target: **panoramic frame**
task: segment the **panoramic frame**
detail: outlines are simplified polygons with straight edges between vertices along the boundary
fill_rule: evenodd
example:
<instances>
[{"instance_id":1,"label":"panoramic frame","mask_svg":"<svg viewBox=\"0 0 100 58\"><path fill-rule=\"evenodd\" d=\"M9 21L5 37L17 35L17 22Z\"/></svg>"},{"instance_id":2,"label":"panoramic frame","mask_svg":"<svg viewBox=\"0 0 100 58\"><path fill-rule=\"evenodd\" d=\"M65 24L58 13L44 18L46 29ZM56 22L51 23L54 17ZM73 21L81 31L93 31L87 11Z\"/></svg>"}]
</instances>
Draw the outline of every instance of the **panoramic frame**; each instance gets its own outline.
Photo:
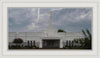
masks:
<instances>
[{"instance_id":1,"label":"panoramic frame","mask_svg":"<svg viewBox=\"0 0 100 58\"><path fill-rule=\"evenodd\" d=\"M8 10L8 41L8 49L12 50L13 49L74 49L84 49L82 50L86 49L91 50L92 48L92 22L93 16L92 18L93 13L92 8L75 8L76 7L72 8L15 8L9 7Z\"/></svg>"}]
</instances>

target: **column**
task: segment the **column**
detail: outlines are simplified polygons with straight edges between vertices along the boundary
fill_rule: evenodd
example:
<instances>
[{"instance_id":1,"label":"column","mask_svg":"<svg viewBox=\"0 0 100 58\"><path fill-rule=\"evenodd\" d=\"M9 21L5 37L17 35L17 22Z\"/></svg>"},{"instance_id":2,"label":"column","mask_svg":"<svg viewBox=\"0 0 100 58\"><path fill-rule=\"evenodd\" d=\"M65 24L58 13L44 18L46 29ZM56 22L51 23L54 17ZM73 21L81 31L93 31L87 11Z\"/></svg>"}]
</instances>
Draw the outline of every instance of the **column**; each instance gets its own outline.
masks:
<instances>
[{"instance_id":1,"label":"column","mask_svg":"<svg viewBox=\"0 0 100 58\"><path fill-rule=\"evenodd\" d=\"M60 48L63 48L63 41L64 40L60 39Z\"/></svg>"},{"instance_id":2,"label":"column","mask_svg":"<svg viewBox=\"0 0 100 58\"><path fill-rule=\"evenodd\" d=\"M42 48L42 40L40 40L40 43L39 48Z\"/></svg>"}]
</instances>

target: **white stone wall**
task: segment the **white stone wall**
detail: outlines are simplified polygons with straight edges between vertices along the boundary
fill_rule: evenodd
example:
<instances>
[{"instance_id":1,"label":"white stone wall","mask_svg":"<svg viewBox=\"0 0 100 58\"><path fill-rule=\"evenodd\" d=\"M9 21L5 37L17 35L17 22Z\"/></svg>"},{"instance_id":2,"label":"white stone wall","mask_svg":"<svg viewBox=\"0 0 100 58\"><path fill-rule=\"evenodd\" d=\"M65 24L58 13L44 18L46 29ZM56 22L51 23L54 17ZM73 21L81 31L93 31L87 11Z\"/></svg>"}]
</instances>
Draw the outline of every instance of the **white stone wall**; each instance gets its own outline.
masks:
<instances>
[{"instance_id":1,"label":"white stone wall","mask_svg":"<svg viewBox=\"0 0 100 58\"><path fill-rule=\"evenodd\" d=\"M50 36L52 40L53 38L52 37L54 37L56 39L58 36L58 39L69 40L71 40L79 38L84 38L84 35L80 32L73 32L61 33L62 32L52 34L52 36L51 35L49 36L49 34L41 32L18 32L20 33L13 32L9 32L8 39L9 37L8 41L9 39L9 42L11 42L16 38L21 38L25 41L30 40L37 40L38 41L46 37L49 37L48 40L49 38L50 40Z\"/></svg>"}]
</instances>

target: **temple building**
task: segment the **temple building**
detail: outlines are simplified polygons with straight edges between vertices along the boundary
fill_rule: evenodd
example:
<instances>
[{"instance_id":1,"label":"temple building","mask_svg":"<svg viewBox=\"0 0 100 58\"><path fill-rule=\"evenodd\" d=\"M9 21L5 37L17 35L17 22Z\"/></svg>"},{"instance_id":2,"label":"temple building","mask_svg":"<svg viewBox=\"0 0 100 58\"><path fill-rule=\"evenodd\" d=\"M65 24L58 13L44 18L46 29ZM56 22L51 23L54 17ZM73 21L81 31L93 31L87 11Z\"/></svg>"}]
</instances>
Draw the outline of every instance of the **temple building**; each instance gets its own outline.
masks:
<instances>
[{"instance_id":1,"label":"temple building","mask_svg":"<svg viewBox=\"0 0 100 58\"><path fill-rule=\"evenodd\" d=\"M11 43L15 38L19 38L23 39L24 43L22 44L26 45L28 44L26 44L28 40L29 41L35 41L36 45L40 48L63 48L64 44L65 41L68 40L72 41L72 40L80 38L84 38L84 36L82 32L67 32L69 31L65 32L58 32L58 30L55 30L52 25L52 15L50 17L50 21L48 29L42 32L9 32L9 42ZM50 14L52 14L52 13L51 11ZM12 45L14 44L9 44Z\"/></svg>"}]
</instances>

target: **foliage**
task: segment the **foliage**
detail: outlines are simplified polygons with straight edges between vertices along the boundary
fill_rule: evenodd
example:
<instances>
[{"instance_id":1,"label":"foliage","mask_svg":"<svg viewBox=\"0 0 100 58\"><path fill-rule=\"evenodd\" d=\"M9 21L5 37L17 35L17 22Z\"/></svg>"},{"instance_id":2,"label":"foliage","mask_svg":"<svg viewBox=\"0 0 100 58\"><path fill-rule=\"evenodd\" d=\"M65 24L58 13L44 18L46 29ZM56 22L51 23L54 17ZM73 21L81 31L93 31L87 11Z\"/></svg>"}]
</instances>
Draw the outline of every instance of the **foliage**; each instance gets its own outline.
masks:
<instances>
[{"instance_id":1,"label":"foliage","mask_svg":"<svg viewBox=\"0 0 100 58\"><path fill-rule=\"evenodd\" d=\"M77 43L78 43L78 39L74 39L74 42Z\"/></svg>"},{"instance_id":2,"label":"foliage","mask_svg":"<svg viewBox=\"0 0 100 58\"><path fill-rule=\"evenodd\" d=\"M61 29L58 29L58 32L67 32Z\"/></svg>"},{"instance_id":3,"label":"foliage","mask_svg":"<svg viewBox=\"0 0 100 58\"><path fill-rule=\"evenodd\" d=\"M84 42L84 46L82 47L89 49L91 49L92 44L91 46L92 42L91 44L92 40L92 36L89 30L87 28L86 31L82 30L82 31L85 37L83 43L81 40L80 43L81 41L83 45Z\"/></svg>"},{"instance_id":4,"label":"foliage","mask_svg":"<svg viewBox=\"0 0 100 58\"><path fill-rule=\"evenodd\" d=\"M75 40L69 41L67 39L66 44L64 47L71 47L71 49L91 49L92 43L91 44L92 40L92 36L89 30L87 29L84 31L83 29L82 31L85 37L86 38L73 39ZM77 44L78 44L78 45L77 46Z\"/></svg>"},{"instance_id":5,"label":"foliage","mask_svg":"<svg viewBox=\"0 0 100 58\"><path fill-rule=\"evenodd\" d=\"M13 41L13 43L19 44L23 43L23 40L20 38L15 38Z\"/></svg>"}]
</instances>

